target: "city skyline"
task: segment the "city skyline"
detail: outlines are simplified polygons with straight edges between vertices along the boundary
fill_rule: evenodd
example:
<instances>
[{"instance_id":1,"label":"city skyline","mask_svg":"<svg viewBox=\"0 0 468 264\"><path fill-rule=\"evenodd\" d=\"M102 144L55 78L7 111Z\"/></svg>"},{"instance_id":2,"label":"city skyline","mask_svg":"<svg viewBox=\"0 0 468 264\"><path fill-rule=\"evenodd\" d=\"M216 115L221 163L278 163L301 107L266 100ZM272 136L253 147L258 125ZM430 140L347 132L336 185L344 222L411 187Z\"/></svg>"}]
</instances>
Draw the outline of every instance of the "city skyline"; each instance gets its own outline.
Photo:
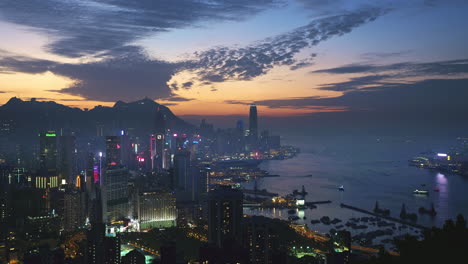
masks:
<instances>
[{"instance_id":1,"label":"city skyline","mask_svg":"<svg viewBox=\"0 0 468 264\"><path fill-rule=\"evenodd\" d=\"M302 116L320 112L355 112L386 113L392 116L409 114L415 112L433 113L435 104L446 111L448 116L468 110L462 99L466 94L468 54L464 46L468 39L463 30L467 24L464 14L468 7L464 1L414 1L410 3L388 0L378 4L362 0L351 3L322 1L200 1L185 0L178 3L152 3L148 1L137 1L132 4L120 1L75 1L64 3L48 0L39 2L21 1L4 1L0 6L0 32L10 40L0 44L0 103L6 103L10 97L16 96L24 99L51 100L74 107L91 108L97 105L112 106L118 99L127 102L148 97L171 108L178 115L245 115L245 108L254 102L263 116Z\"/></svg>"}]
</instances>

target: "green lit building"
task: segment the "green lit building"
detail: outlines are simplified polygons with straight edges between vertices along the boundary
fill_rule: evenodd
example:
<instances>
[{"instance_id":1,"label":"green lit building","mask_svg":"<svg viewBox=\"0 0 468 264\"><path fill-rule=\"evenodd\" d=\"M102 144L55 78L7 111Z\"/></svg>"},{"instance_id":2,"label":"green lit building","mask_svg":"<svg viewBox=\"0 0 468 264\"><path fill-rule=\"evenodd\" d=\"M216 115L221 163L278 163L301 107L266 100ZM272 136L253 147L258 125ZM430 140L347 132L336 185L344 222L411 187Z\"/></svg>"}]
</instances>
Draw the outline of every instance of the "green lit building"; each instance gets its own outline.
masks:
<instances>
[{"instance_id":1,"label":"green lit building","mask_svg":"<svg viewBox=\"0 0 468 264\"><path fill-rule=\"evenodd\" d=\"M138 203L137 208L139 225L141 230L145 230L155 228L162 228L176 226L177 215L176 206L176 199L174 193L164 192L141 192L138 196Z\"/></svg>"}]
</instances>

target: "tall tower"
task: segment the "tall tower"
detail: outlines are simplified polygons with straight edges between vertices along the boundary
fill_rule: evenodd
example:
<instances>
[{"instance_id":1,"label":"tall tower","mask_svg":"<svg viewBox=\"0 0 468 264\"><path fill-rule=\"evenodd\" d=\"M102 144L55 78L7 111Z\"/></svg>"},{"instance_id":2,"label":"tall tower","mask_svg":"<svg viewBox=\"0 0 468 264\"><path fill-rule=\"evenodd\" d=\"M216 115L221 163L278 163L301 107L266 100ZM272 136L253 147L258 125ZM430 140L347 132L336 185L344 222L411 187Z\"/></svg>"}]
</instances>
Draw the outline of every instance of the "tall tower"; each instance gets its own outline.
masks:
<instances>
[{"instance_id":1,"label":"tall tower","mask_svg":"<svg viewBox=\"0 0 468 264\"><path fill-rule=\"evenodd\" d=\"M154 130L155 134L162 134L164 135L166 131L166 126L164 113L161 110L159 106L158 106L156 114L154 126Z\"/></svg>"},{"instance_id":2,"label":"tall tower","mask_svg":"<svg viewBox=\"0 0 468 264\"><path fill-rule=\"evenodd\" d=\"M233 239L239 243L241 239L241 222L243 214L242 208L243 204L243 192L224 186L219 186L221 187L213 191L209 192L208 203L208 237L210 242L215 243L219 248L226 239Z\"/></svg>"},{"instance_id":3,"label":"tall tower","mask_svg":"<svg viewBox=\"0 0 468 264\"><path fill-rule=\"evenodd\" d=\"M174 157L174 173L175 187L180 190L186 191L190 189L191 183L190 176L190 152L188 151L183 150L178 152L177 152Z\"/></svg>"},{"instance_id":4,"label":"tall tower","mask_svg":"<svg viewBox=\"0 0 468 264\"><path fill-rule=\"evenodd\" d=\"M57 139L55 131L49 131L39 135L40 139L40 165L39 174L36 178L36 188L46 189L47 188L55 188L59 186L58 169L57 170L58 162L58 154Z\"/></svg>"},{"instance_id":5,"label":"tall tower","mask_svg":"<svg viewBox=\"0 0 468 264\"><path fill-rule=\"evenodd\" d=\"M106 139L106 162L107 166L110 166L121 165L121 138L118 136L107 136Z\"/></svg>"},{"instance_id":6,"label":"tall tower","mask_svg":"<svg viewBox=\"0 0 468 264\"><path fill-rule=\"evenodd\" d=\"M258 129L257 114L257 110L256 105L252 104L253 105L250 105L249 124L249 133L250 143L254 145L256 145L256 144L258 137Z\"/></svg>"}]
</instances>

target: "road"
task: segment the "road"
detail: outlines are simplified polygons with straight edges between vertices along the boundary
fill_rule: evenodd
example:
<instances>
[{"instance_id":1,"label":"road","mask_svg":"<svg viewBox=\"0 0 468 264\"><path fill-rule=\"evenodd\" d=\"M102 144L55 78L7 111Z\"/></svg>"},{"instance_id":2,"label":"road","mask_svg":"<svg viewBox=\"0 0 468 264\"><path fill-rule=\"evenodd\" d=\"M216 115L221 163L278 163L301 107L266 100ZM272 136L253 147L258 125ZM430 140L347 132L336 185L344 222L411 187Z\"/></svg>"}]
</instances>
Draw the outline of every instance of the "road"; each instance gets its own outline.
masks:
<instances>
[{"instance_id":1,"label":"road","mask_svg":"<svg viewBox=\"0 0 468 264\"><path fill-rule=\"evenodd\" d=\"M313 239L316 241L324 243L329 241L329 238L325 236L316 233L301 225L297 225L291 224L290 226L299 234L308 238ZM379 251L379 249L365 247L358 245L352 244L351 249L373 254L377 254ZM395 256L399 256L399 253L392 251L385 251L389 254Z\"/></svg>"}]
</instances>

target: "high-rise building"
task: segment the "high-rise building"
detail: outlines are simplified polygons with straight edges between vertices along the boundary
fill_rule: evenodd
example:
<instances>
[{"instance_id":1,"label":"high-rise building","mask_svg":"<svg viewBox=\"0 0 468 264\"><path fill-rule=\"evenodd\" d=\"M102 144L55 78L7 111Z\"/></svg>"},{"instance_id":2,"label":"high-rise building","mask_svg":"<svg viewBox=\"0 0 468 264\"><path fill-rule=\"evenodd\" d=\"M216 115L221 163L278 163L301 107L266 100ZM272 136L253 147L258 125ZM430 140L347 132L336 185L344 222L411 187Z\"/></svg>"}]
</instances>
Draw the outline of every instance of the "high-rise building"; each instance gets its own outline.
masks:
<instances>
[{"instance_id":1,"label":"high-rise building","mask_svg":"<svg viewBox=\"0 0 468 264\"><path fill-rule=\"evenodd\" d=\"M49 131L46 133L39 134L40 141L39 172L35 180L35 184L36 188L46 189L47 188L56 188L59 186L60 182L57 166L58 166L57 157L58 153L57 144L57 137L55 131Z\"/></svg>"},{"instance_id":2,"label":"high-rise building","mask_svg":"<svg viewBox=\"0 0 468 264\"><path fill-rule=\"evenodd\" d=\"M107 136L106 139L106 162L107 166L109 166L122 165L121 160L121 140L120 136Z\"/></svg>"},{"instance_id":3,"label":"high-rise building","mask_svg":"<svg viewBox=\"0 0 468 264\"><path fill-rule=\"evenodd\" d=\"M123 264L145 264L145 255L144 255L137 250L135 249L131 251L124 256L122 257L121 262Z\"/></svg>"},{"instance_id":4,"label":"high-rise building","mask_svg":"<svg viewBox=\"0 0 468 264\"><path fill-rule=\"evenodd\" d=\"M76 141L75 136L68 135L70 136L58 136L58 166L60 179L65 179L67 183L73 183L77 172L76 163Z\"/></svg>"},{"instance_id":5,"label":"high-rise building","mask_svg":"<svg viewBox=\"0 0 468 264\"><path fill-rule=\"evenodd\" d=\"M90 264L99 264L104 263L104 255L105 247L104 249L105 229L105 224L101 223L92 223L91 229L87 231L86 236L86 246L85 259L85 263Z\"/></svg>"},{"instance_id":6,"label":"high-rise building","mask_svg":"<svg viewBox=\"0 0 468 264\"><path fill-rule=\"evenodd\" d=\"M154 129L155 134L163 134L163 136L166 132L166 127L165 116L163 112L161 110L159 106L158 107L155 118Z\"/></svg>"},{"instance_id":7,"label":"high-rise building","mask_svg":"<svg viewBox=\"0 0 468 264\"><path fill-rule=\"evenodd\" d=\"M221 186L221 187L210 192L208 198L208 237L209 241L215 244L220 248L225 240L234 240L240 242L241 238L241 222L243 214L243 194L241 191L233 189L229 187Z\"/></svg>"},{"instance_id":8,"label":"high-rise building","mask_svg":"<svg viewBox=\"0 0 468 264\"><path fill-rule=\"evenodd\" d=\"M135 160L134 157L132 149L132 145L130 136L123 130L121 130L120 139L120 150L121 159L120 157L121 164L129 168L131 168L135 165L133 161Z\"/></svg>"},{"instance_id":9,"label":"high-rise building","mask_svg":"<svg viewBox=\"0 0 468 264\"><path fill-rule=\"evenodd\" d=\"M103 187L103 191L104 197L103 196L104 203L103 210L104 208L106 224L117 220L121 220L128 217L129 213L128 187L129 171L125 167L121 166L111 166L106 169L105 174Z\"/></svg>"},{"instance_id":10,"label":"high-rise building","mask_svg":"<svg viewBox=\"0 0 468 264\"><path fill-rule=\"evenodd\" d=\"M350 259L351 237L351 233L348 231L337 231L332 233L331 232L331 237L329 242L330 248L330 252L327 256L327 263L340 264L346 264L350 263Z\"/></svg>"},{"instance_id":11,"label":"high-rise building","mask_svg":"<svg viewBox=\"0 0 468 264\"><path fill-rule=\"evenodd\" d=\"M121 262L121 240L119 235L115 236L106 236L104 239L104 264L120 264Z\"/></svg>"},{"instance_id":12,"label":"high-rise building","mask_svg":"<svg viewBox=\"0 0 468 264\"><path fill-rule=\"evenodd\" d=\"M151 135L150 145L151 159L151 169L154 170L159 171L163 169L165 160L164 151L164 141L165 135L160 133L156 134Z\"/></svg>"},{"instance_id":13,"label":"high-rise building","mask_svg":"<svg viewBox=\"0 0 468 264\"><path fill-rule=\"evenodd\" d=\"M80 191L79 189L74 188L70 188L65 191L64 196L64 214L63 225L65 232L71 232L75 231L84 226L86 216L85 213L85 193Z\"/></svg>"},{"instance_id":14,"label":"high-rise building","mask_svg":"<svg viewBox=\"0 0 468 264\"><path fill-rule=\"evenodd\" d=\"M190 174L190 152L188 151L178 151L174 156L174 173L175 187L179 190L189 190L191 182L189 178Z\"/></svg>"},{"instance_id":15,"label":"high-rise building","mask_svg":"<svg viewBox=\"0 0 468 264\"><path fill-rule=\"evenodd\" d=\"M261 216L252 216L254 217L245 218L243 222L243 233L242 238L243 246L249 250L249 255L250 263L255 264L269 264L274 263L273 260L275 254L278 250L278 238L277 234L273 228L270 224L271 220Z\"/></svg>"},{"instance_id":16,"label":"high-rise building","mask_svg":"<svg viewBox=\"0 0 468 264\"><path fill-rule=\"evenodd\" d=\"M176 199L174 193L162 192L141 192L138 196L138 218L140 229L144 230L147 229L156 228L171 227L176 225L177 216L176 203Z\"/></svg>"},{"instance_id":17,"label":"high-rise building","mask_svg":"<svg viewBox=\"0 0 468 264\"><path fill-rule=\"evenodd\" d=\"M87 232L86 237L86 242L85 263L90 264L120 264L121 240L119 236L106 236L105 231L105 224L101 223L93 223L91 229Z\"/></svg>"},{"instance_id":18,"label":"high-rise building","mask_svg":"<svg viewBox=\"0 0 468 264\"><path fill-rule=\"evenodd\" d=\"M256 105L252 105L250 106L249 121L249 131L250 145L251 143L254 147L256 145L258 138L258 128L257 113L257 109Z\"/></svg>"}]
</instances>

